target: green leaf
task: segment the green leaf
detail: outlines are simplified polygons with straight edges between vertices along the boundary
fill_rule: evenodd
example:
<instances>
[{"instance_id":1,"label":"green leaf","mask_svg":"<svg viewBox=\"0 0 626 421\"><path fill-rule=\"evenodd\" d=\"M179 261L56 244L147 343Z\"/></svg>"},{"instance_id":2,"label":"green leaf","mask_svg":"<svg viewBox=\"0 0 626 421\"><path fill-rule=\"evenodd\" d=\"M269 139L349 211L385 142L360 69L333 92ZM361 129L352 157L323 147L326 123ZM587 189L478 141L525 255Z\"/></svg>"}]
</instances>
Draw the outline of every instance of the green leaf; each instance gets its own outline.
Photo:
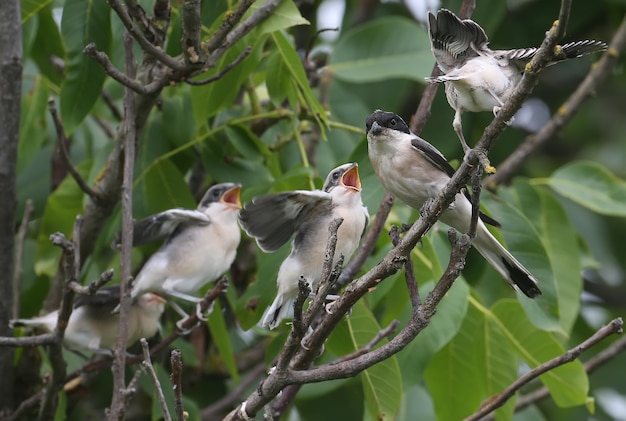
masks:
<instances>
[{"instance_id":1,"label":"green leaf","mask_svg":"<svg viewBox=\"0 0 626 421\"><path fill-rule=\"evenodd\" d=\"M35 157L42 147L47 137L46 125L47 103L49 92L41 77L37 77L31 90L22 95L20 119L20 127L18 148L17 169L18 173L24 170L27 164Z\"/></svg>"},{"instance_id":2,"label":"green leaf","mask_svg":"<svg viewBox=\"0 0 626 421\"><path fill-rule=\"evenodd\" d=\"M453 286L440 303L436 313L432 318L429 324L398 356L399 363L405 373L411 372L410 376L402 376L406 386L408 382L415 382L415 378L421 375L433 355L446 345L458 332L465 318L468 306L469 287L466 282L461 279L457 279ZM423 298L435 287L433 281L427 284L420 286L420 293Z\"/></svg>"},{"instance_id":3,"label":"green leaf","mask_svg":"<svg viewBox=\"0 0 626 421\"><path fill-rule=\"evenodd\" d=\"M536 227L523 212L531 212L530 217L534 219L533 212L538 213L540 200L532 189L521 189L503 189L501 196L504 200L494 200L486 196L484 201L494 218L502 224L500 232L505 240L505 245L509 252L525 266L539 281L542 295L534 299L529 299L521 294L517 294L528 316L536 326L542 329L564 333L561 327L559 317L559 304L553 271L550 260L542 240L544 234L538 232ZM492 282L500 281L501 277L497 275L500 279L488 280Z\"/></svg>"},{"instance_id":4,"label":"green leaf","mask_svg":"<svg viewBox=\"0 0 626 421\"><path fill-rule=\"evenodd\" d=\"M314 117L322 131L322 136L325 137L325 132L324 127L328 125L326 113L324 109L313 94L310 87L308 80L300 59L294 48L287 38L285 34L281 32L273 32L271 36L277 48L278 53L287 69L294 87L289 91L293 97L300 97L299 103L307 108ZM295 101L290 98L290 102ZM297 105L292 103L293 106Z\"/></svg>"},{"instance_id":5,"label":"green leaf","mask_svg":"<svg viewBox=\"0 0 626 421\"><path fill-rule=\"evenodd\" d=\"M228 329L225 322L222 309L219 300L215 300L213 310L209 316L208 323L212 338L225 365L231 377L235 383L239 383L239 376L232 346L228 333Z\"/></svg>"},{"instance_id":6,"label":"green leaf","mask_svg":"<svg viewBox=\"0 0 626 421\"><path fill-rule=\"evenodd\" d=\"M618 178L603 166L597 163L588 161L579 161L562 167L553 173L548 180L548 185L558 193L578 204L602 215L618 216L622 217L626 216L626 182Z\"/></svg>"},{"instance_id":7,"label":"green leaf","mask_svg":"<svg viewBox=\"0 0 626 421\"><path fill-rule=\"evenodd\" d=\"M457 420L462 419L475 411L480 405L481 401L488 396L485 380L485 359L476 343L481 331L483 323L483 317L475 307L469 307L462 325L457 335L432 358L425 371L424 376L427 387L430 392L438 419L443 420Z\"/></svg>"},{"instance_id":8,"label":"green leaf","mask_svg":"<svg viewBox=\"0 0 626 421\"><path fill-rule=\"evenodd\" d=\"M157 163L146 175L143 185L143 189L139 190L139 194L143 193L144 209L147 209L149 213L154 213L169 209L180 207L184 207L190 209L195 209L197 205L185 181L183 176L170 160L164 160Z\"/></svg>"},{"instance_id":9,"label":"green leaf","mask_svg":"<svg viewBox=\"0 0 626 421\"><path fill-rule=\"evenodd\" d=\"M402 379L399 366L394 356L365 370L361 375L361 379L363 386L366 406L373 419L384 420L394 420L400 409L402 392ZM352 316L341 323L331 336L335 350L343 354L360 349L379 333L381 329L373 315L362 301L358 301L353 308ZM380 342L380 346L388 341L384 340Z\"/></svg>"},{"instance_id":10,"label":"green leaf","mask_svg":"<svg viewBox=\"0 0 626 421\"><path fill-rule=\"evenodd\" d=\"M431 73L434 63L434 59L430 50L430 44L426 32L418 25L409 19L398 17L385 17L357 27L346 32L337 43L328 66L333 75L340 80L358 83L379 81L395 78L404 78L417 81L421 83L426 83L424 78Z\"/></svg>"},{"instance_id":11,"label":"green leaf","mask_svg":"<svg viewBox=\"0 0 626 421\"><path fill-rule=\"evenodd\" d=\"M61 33L67 49L66 70L66 78L61 88L60 98L61 102L60 107L61 115L67 135L69 136L90 111L96 101L100 96L105 79L105 73L100 64L84 55L83 50L88 43L94 42L100 51L109 52L111 41L110 8L106 2L95 0L69 0L65 3L61 23Z\"/></svg>"},{"instance_id":12,"label":"green leaf","mask_svg":"<svg viewBox=\"0 0 626 421\"><path fill-rule=\"evenodd\" d=\"M44 212L39 230L37 256L35 270L38 275L44 274L50 277L54 276L58 269L58 263L61 252L60 249L52 244L49 239L50 235L56 232L64 234L67 238L71 238L76 215L82 214L83 204L83 193L72 177L68 175L59 185L55 191L49 197ZM76 167L83 178L91 165L91 161L85 161Z\"/></svg>"},{"instance_id":13,"label":"green leaf","mask_svg":"<svg viewBox=\"0 0 626 421\"><path fill-rule=\"evenodd\" d=\"M290 78L288 74L288 69L279 53L275 52L269 57L266 74L266 82L269 95L274 105L279 106L284 100L287 97L290 86L292 86Z\"/></svg>"},{"instance_id":14,"label":"green leaf","mask_svg":"<svg viewBox=\"0 0 626 421\"><path fill-rule=\"evenodd\" d=\"M248 46L253 45L252 52L222 77L208 84L194 87L191 91L194 118L199 126L205 126L208 118L213 116L233 103L239 94L242 85L248 77L258 66L267 36L254 37L255 34L249 34L230 48L212 69L198 76L195 80L202 80L214 76L235 60Z\"/></svg>"},{"instance_id":15,"label":"green leaf","mask_svg":"<svg viewBox=\"0 0 626 421\"><path fill-rule=\"evenodd\" d=\"M49 5L38 12L38 25L36 37L31 49L30 54L43 75L47 77L53 84L60 85L65 77L51 64L50 56L65 57L65 49L57 24L52 15L52 7Z\"/></svg>"},{"instance_id":16,"label":"green leaf","mask_svg":"<svg viewBox=\"0 0 626 421\"><path fill-rule=\"evenodd\" d=\"M294 3L290 0L282 0L279 5L266 19L262 21L258 27L260 34L264 34L289 28L290 27L298 25L308 25L311 23L301 16L300 12ZM250 13L262 6L262 2L254 2L250 8Z\"/></svg>"},{"instance_id":17,"label":"green leaf","mask_svg":"<svg viewBox=\"0 0 626 421\"><path fill-rule=\"evenodd\" d=\"M532 368L563 354L565 350L553 334L539 329L529 322L518 301L505 299L500 301L493 306L492 312L498 319L501 327L507 338L517 351L518 355ZM564 407L586 404L588 398L589 386L588 378L580 359L558 367L540 376L541 380L549 390L557 405Z\"/></svg>"},{"instance_id":18,"label":"green leaf","mask_svg":"<svg viewBox=\"0 0 626 421\"><path fill-rule=\"evenodd\" d=\"M52 0L20 0L21 14L21 23L23 24L32 18L43 9L52 4Z\"/></svg>"}]
</instances>

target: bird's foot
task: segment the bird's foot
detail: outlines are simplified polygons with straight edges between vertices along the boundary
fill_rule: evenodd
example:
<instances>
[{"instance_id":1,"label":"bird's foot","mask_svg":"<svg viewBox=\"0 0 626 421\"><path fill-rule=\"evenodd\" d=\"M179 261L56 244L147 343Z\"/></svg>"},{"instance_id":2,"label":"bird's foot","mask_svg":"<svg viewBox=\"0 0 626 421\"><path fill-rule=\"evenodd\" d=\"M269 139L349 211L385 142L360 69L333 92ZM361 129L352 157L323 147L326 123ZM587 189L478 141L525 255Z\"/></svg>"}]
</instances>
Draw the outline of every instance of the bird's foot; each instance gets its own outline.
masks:
<instances>
[{"instance_id":1,"label":"bird's foot","mask_svg":"<svg viewBox=\"0 0 626 421\"><path fill-rule=\"evenodd\" d=\"M196 306L196 316L197 316L199 320L206 322L207 321L210 314L212 313L214 305L214 302L211 302L205 313L201 308L201 304L199 302Z\"/></svg>"},{"instance_id":2,"label":"bird's foot","mask_svg":"<svg viewBox=\"0 0 626 421\"><path fill-rule=\"evenodd\" d=\"M176 326L179 336L185 336L189 334L197 327L201 324L200 321L196 322L192 327L186 328L184 326L184 322L186 322L187 318L184 318L176 322Z\"/></svg>"},{"instance_id":3,"label":"bird's foot","mask_svg":"<svg viewBox=\"0 0 626 421\"><path fill-rule=\"evenodd\" d=\"M476 154L478 159L479 163L485 172L489 174L492 174L496 172L496 168L490 164L490 161L484 153ZM471 147L465 150L463 161L469 165L472 166L469 162L469 156L472 151Z\"/></svg>"}]
</instances>

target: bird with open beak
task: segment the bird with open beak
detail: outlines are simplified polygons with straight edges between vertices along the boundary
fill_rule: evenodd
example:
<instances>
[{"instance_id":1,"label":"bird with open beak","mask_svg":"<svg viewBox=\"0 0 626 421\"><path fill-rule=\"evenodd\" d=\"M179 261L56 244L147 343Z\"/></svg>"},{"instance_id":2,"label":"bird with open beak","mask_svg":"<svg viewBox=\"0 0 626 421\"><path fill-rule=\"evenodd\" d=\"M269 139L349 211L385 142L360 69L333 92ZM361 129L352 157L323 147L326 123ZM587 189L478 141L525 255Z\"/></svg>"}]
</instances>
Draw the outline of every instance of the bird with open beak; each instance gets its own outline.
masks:
<instances>
[{"instance_id":1,"label":"bird with open beak","mask_svg":"<svg viewBox=\"0 0 626 421\"><path fill-rule=\"evenodd\" d=\"M385 188L394 195L412 208L419 210L427 200L439 197L455 171L442 154L432 145L411 132L403 119L394 113L377 110L366 119L366 126L369 158L376 174ZM479 252L512 286L531 298L538 296L541 292L533 275L499 243L495 237L487 230L485 223L498 226L497 222L481 213L477 226L473 245ZM463 233L468 232L472 214L472 208L468 192L464 191L456 195L455 199L441 215L439 220Z\"/></svg>"},{"instance_id":2,"label":"bird with open beak","mask_svg":"<svg viewBox=\"0 0 626 421\"><path fill-rule=\"evenodd\" d=\"M74 303L74 308L69 318L64 337L64 345L73 350L87 350L95 353L110 354L117 341L119 322L119 314L111 314L112 309L120 302L120 287L118 285L99 289L94 295L79 295ZM156 294L147 293L137 297L131 306L128 315L127 346L131 346L141 338L152 338L161 328L159 320L164 310L164 300ZM53 332L57 324L58 310L42 316L29 319L16 319L9 322L11 327L24 327L41 330L47 332Z\"/></svg>"},{"instance_id":3,"label":"bird with open beak","mask_svg":"<svg viewBox=\"0 0 626 421\"><path fill-rule=\"evenodd\" d=\"M494 116L508 99L521 78L525 66L539 50L533 47L507 50L491 50L488 46L489 40L483 28L475 22L469 19L462 20L449 10L441 8L436 15L429 12L429 30L432 52L443 75L426 79L432 83L445 83L445 91L448 102L455 112L453 126L467 155L469 148L462 133L461 115L463 111L477 112L482 111L493 111ZM584 40L569 43L559 46L557 55L550 65L569 59L580 57L587 54L605 51L608 46L602 41Z\"/></svg>"},{"instance_id":4,"label":"bird with open beak","mask_svg":"<svg viewBox=\"0 0 626 421\"><path fill-rule=\"evenodd\" d=\"M347 163L330 171L321 190L308 191L300 190L261 196L244 205L239 217L241 225L248 235L256 239L258 245L264 252L273 252L283 245L295 234L290 255L283 261L278 272L277 281L278 290L276 298L263 315L261 326L273 329L284 319L293 316L293 306L298 295L298 280L302 276L306 279L312 291L316 291L321 279L329 233L329 225L335 219L340 217L344 219L337 232L337 242L333 265L341 255L346 263L358 246L369 221L369 214L361 199L361 185L357 163Z\"/></svg>"},{"instance_id":5,"label":"bird with open beak","mask_svg":"<svg viewBox=\"0 0 626 421\"><path fill-rule=\"evenodd\" d=\"M165 242L155 254L150 257L136 277L131 290L131 297L135 298L147 292L155 292L169 298L176 298L198 304L203 300L195 295L204 286L216 280L229 269L235 258L241 235L237 219L241 207L240 198L241 185L232 183L222 183L210 187L200 201L197 210L172 209L151 216L134 224L133 239L134 246L166 238ZM171 300L167 301L185 318L185 312ZM197 311L198 317L202 316L198 306Z\"/></svg>"}]
</instances>

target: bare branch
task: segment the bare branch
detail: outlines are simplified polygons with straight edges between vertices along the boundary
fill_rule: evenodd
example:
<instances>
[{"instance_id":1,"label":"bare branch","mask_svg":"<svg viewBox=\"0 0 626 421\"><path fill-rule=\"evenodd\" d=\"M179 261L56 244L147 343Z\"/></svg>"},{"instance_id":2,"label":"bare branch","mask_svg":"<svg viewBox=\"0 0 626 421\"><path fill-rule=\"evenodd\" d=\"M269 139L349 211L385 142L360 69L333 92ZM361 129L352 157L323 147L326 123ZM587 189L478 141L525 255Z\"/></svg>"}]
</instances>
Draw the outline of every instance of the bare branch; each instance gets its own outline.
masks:
<instances>
[{"instance_id":1,"label":"bare branch","mask_svg":"<svg viewBox=\"0 0 626 421\"><path fill-rule=\"evenodd\" d=\"M149 348L146 339L142 338L140 341L142 347L144 359L142 362L142 366L146 372L149 376L152 382L156 392L157 396L162 412L163 417L165 421L172 421L172 418L168 408L162 388L155 371L151 361Z\"/></svg>"},{"instance_id":2,"label":"bare branch","mask_svg":"<svg viewBox=\"0 0 626 421\"><path fill-rule=\"evenodd\" d=\"M125 117L123 121L124 141L124 159L123 178L121 190L122 214L122 238L120 268L120 307L118 335L114 350L113 375L113 396L111 404L109 419L120 420L124 418L125 408L125 400L123 391L126 389L125 382L126 351L128 338L128 316L132 302L130 295L130 285L132 265L131 260L133 232L132 203L132 192L134 171L136 134L135 119L136 114L134 94L127 86L124 90L124 109ZM132 41L129 35L125 34L124 41L126 74L133 79L136 73Z\"/></svg>"},{"instance_id":3,"label":"bare branch","mask_svg":"<svg viewBox=\"0 0 626 421\"><path fill-rule=\"evenodd\" d=\"M66 168L81 189L84 192L91 197L91 199L97 202L100 198L99 194L90 186L85 181L72 163L67 150L68 139L65 135L64 129L61 121L58 115L54 99L50 98L48 102L48 107L56 129L59 147L61 153L61 157Z\"/></svg>"},{"instance_id":4,"label":"bare branch","mask_svg":"<svg viewBox=\"0 0 626 421\"><path fill-rule=\"evenodd\" d=\"M100 277L86 286L82 286L77 282L70 282L68 287L78 294L89 295L93 295L101 288L113 278L114 273L114 269L108 269L100 275Z\"/></svg>"},{"instance_id":5,"label":"bare branch","mask_svg":"<svg viewBox=\"0 0 626 421\"><path fill-rule=\"evenodd\" d=\"M557 367L573 361L579 357L582 353L613 334L622 333L623 325L623 321L620 317L613 320L603 327L599 329L596 333L576 347L569 350L563 354L534 368L520 377L502 392L486 400L486 404L482 406L479 410L464 420L469 421L478 420L505 404L520 388L541 375Z\"/></svg>"},{"instance_id":6,"label":"bare branch","mask_svg":"<svg viewBox=\"0 0 626 421\"><path fill-rule=\"evenodd\" d=\"M139 44L144 52L153 56L160 62L172 69L178 71L182 71L186 69L186 67L184 63L168 55L160 48L151 43L134 25L126 7L121 4L119 0L108 0L108 2L111 7L117 14L127 30Z\"/></svg>"},{"instance_id":7,"label":"bare branch","mask_svg":"<svg viewBox=\"0 0 626 421\"><path fill-rule=\"evenodd\" d=\"M523 143L499 165L497 173L484 180L483 184L490 190L495 190L497 186L509 182L527 160L533 154L555 136L571 121L585 101L594 95L599 87L605 82L626 48L626 15L614 36L607 51L598 62L593 65L584 80L561 106L548 122L537 132L526 137Z\"/></svg>"},{"instance_id":8,"label":"bare branch","mask_svg":"<svg viewBox=\"0 0 626 421\"><path fill-rule=\"evenodd\" d=\"M16 319L19 318L21 288L20 288L23 272L23 265L24 247L28 225L30 222L32 213L34 209L33 201L31 199L27 199L25 203L24 213L16 236L15 245L14 268L13 279L12 318Z\"/></svg>"},{"instance_id":9,"label":"bare branch","mask_svg":"<svg viewBox=\"0 0 626 421\"><path fill-rule=\"evenodd\" d=\"M254 0L243 0L237 4L237 8L234 10L226 13L223 21L218 29L209 40L202 44L202 48L210 52L211 52L221 45L228 34L241 19L246 12L254 2Z\"/></svg>"},{"instance_id":10,"label":"bare branch","mask_svg":"<svg viewBox=\"0 0 626 421\"><path fill-rule=\"evenodd\" d=\"M156 82L146 85L145 85L121 72L112 63L106 53L98 51L94 43L90 43L84 48L83 53L89 57L97 61L103 68L106 73L125 87L129 88L138 94L145 95L149 95L157 92L162 88L162 84L160 82Z\"/></svg>"},{"instance_id":11,"label":"bare branch","mask_svg":"<svg viewBox=\"0 0 626 421\"><path fill-rule=\"evenodd\" d=\"M311 293L311 289L307 280L303 275L300 275L298 282L298 294L293 306L294 313L292 321L292 335L301 340L305 336L307 328L303 322L303 307L305 302Z\"/></svg>"},{"instance_id":12,"label":"bare branch","mask_svg":"<svg viewBox=\"0 0 626 421\"><path fill-rule=\"evenodd\" d=\"M56 335L52 333L39 334L41 335L18 337L0 337L0 346L17 347L25 347L46 345L50 345L56 341Z\"/></svg>"},{"instance_id":13,"label":"bare branch","mask_svg":"<svg viewBox=\"0 0 626 421\"><path fill-rule=\"evenodd\" d=\"M182 388L182 376L183 366L181 352L179 349L173 349L170 357L171 367L171 373L170 378L174 392L175 410L178 421L185 421Z\"/></svg>"},{"instance_id":14,"label":"bare branch","mask_svg":"<svg viewBox=\"0 0 626 421\"><path fill-rule=\"evenodd\" d=\"M200 0L184 0L181 9L181 19L183 36L182 41L183 53L187 64L199 65L205 62L206 54L204 50L202 50L200 42L202 23L200 18L201 14L201 4Z\"/></svg>"},{"instance_id":15,"label":"bare branch","mask_svg":"<svg viewBox=\"0 0 626 421\"><path fill-rule=\"evenodd\" d=\"M250 53L252 49L249 45L235 60L227 65L218 73L212 76L202 80L198 80L186 79L185 82L190 85L196 86L205 85L213 82L220 79L238 64L244 60ZM205 70L200 70L202 71L192 72L192 76L193 75Z\"/></svg>"}]
</instances>

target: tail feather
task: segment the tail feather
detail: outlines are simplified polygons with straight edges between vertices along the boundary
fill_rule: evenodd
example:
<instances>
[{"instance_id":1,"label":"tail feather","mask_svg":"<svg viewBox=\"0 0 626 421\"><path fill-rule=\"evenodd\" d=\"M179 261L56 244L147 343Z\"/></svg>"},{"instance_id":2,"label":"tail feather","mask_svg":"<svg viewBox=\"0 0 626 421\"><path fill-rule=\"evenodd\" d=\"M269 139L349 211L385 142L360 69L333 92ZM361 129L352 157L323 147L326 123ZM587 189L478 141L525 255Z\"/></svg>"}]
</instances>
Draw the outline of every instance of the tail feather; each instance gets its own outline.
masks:
<instances>
[{"instance_id":1,"label":"tail feather","mask_svg":"<svg viewBox=\"0 0 626 421\"><path fill-rule=\"evenodd\" d=\"M38 317L30 319L13 319L9 321L9 327L12 328L20 327L33 328L37 328L45 330L48 332L52 331L56 325L58 317L58 313L57 311Z\"/></svg>"},{"instance_id":2,"label":"tail feather","mask_svg":"<svg viewBox=\"0 0 626 421\"><path fill-rule=\"evenodd\" d=\"M479 252L507 281L510 284L530 298L534 298L538 296L542 293L538 286L536 278L503 246L497 240L484 226L477 233L474 245Z\"/></svg>"},{"instance_id":3,"label":"tail feather","mask_svg":"<svg viewBox=\"0 0 626 421\"><path fill-rule=\"evenodd\" d=\"M272 330L276 328L280 323L284 319L293 317L293 307L295 300L294 298L287 298L280 294L278 294L269 308L267 308L261 320L261 326Z\"/></svg>"}]
</instances>

